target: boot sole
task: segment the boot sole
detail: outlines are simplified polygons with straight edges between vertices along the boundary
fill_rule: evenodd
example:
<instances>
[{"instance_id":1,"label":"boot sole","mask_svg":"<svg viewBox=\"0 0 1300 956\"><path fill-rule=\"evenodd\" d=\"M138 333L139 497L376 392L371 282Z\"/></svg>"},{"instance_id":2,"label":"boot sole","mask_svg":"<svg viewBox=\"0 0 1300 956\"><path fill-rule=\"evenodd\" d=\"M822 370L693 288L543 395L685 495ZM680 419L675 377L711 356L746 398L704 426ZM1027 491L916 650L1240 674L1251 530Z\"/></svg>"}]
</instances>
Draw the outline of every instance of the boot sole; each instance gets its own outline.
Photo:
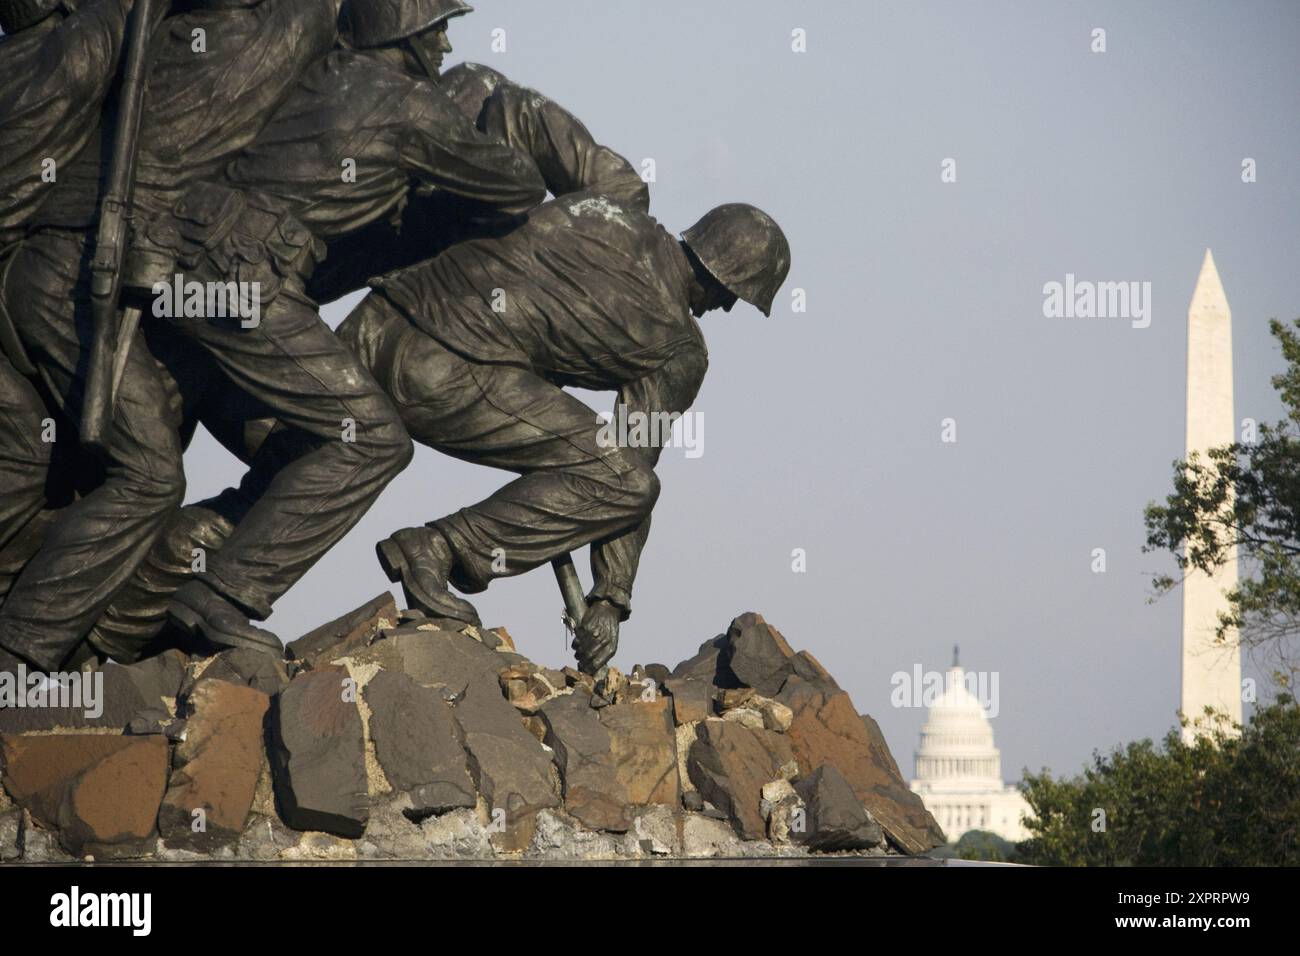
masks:
<instances>
[{"instance_id":1,"label":"boot sole","mask_svg":"<svg viewBox=\"0 0 1300 956\"><path fill-rule=\"evenodd\" d=\"M220 648L247 648L283 656L283 646L273 639L266 641L257 640L209 628L205 619L187 605L177 601L173 601L168 604L167 615L190 636L202 636L212 644Z\"/></svg>"},{"instance_id":2,"label":"boot sole","mask_svg":"<svg viewBox=\"0 0 1300 956\"><path fill-rule=\"evenodd\" d=\"M448 592L439 592L445 595L445 600L417 589L408 581L408 566L399 546L389 537L376 544L376 553L380 564L390 582L401 584L407 602L425 613L458 621L481 627L481 618L468 602L456 598Z\"/></svg>"}]
</instances>

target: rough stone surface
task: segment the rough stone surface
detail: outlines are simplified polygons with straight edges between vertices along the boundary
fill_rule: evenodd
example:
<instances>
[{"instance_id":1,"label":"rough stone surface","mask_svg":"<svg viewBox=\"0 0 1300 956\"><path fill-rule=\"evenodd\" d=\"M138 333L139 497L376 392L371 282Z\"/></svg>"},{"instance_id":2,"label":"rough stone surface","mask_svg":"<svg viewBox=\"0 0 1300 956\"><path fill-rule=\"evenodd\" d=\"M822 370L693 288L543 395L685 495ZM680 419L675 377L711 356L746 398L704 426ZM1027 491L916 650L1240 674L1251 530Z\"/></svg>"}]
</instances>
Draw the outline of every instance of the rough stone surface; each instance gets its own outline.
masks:
<instances>
[{"instance_id":1,"label":"rough stone surface","mask_svg":"<svg viewBox=\"0 0 1300 956\"><path fill-rule=\"evenodd\" d=\"M803 833L793 833L794 839L807 845L810 849L822 851L840 851L870 849L880 844L884 838L882 829L869 815L842 774L832 764L823 764L810 774L795 781L794 788L805 805L806 825Z\"/></svg>"},{"instance_id":2,"label":"rough stone surface","mask_svg":"<svg viewBox=\"0 0 1300 956\"><path fill-rule=\"evenodd\" d=\"M691 780L704 798L726 814L739 835L748 840L762 840L766 835L766 827L760 806L763 785L787 775L792 756L789 745L783 737L768 731L751 729L719 719L709 719L699 725L697 740L692 744L688 760L688 770Z\"/></svg>"},{"instance_id":3,"label":"rough stone surface","mask_svg":"<svg viewBox=\"0 0 1300 956\"><path fill-rule=\"evenodd\" d=\"M678 725L691 723L713 716L713 687L707 681L694 678L682 678L672 677L664 680L664 686L672 701L675 721Z\"/></svg>"},{"instance_id":4,"label":"rough stone surface","mask_svg":"<svg viewBox=\"0 0 1300 956\"><path fill-rule=\"evenodd\" d=\"M296 830L318 830L353 839L363 834L368 815L364 733L361 717L354 699L346 699L350 679L346 668L328 666L300 675L276 699L271 722L273 731L271 754L278 808L283 821Z\"/></svg>"},{"instance_id":5,"label":"rough stone surface","mask_svg":"<svg viewBox=\"0 0 1300 956\"><path fill-rule=\"evenodd\" d=\"M153 835L157 813L167 781L167 742L159 736L131 737L96 734L66 734L22 737L0 736L0 760L3 764L3 786L10 796L46 829L57 830L63 846L72 854L92 853L111 857L119 850L136 853Z\"/></svg>"},{"instance_id":6,"label":"rough stone surface","mask_svg":"<svg viewBox=\"0 0 1300 956\"><path fill-rule=\"evenodd\" d=\"M90 729L122 731L139 718L143 727L160 727L174 709L176 697L185 674L185 656L177 651L171 651L133 665L106 664L97 671L79 672L57 685L45 684L50 690L38 701L42 706L0 707L0 733L13 735L54 731L75 732ZM82 706L49 706L61 702L79 702ZM74 681L83 686L76 692Z\"/></svg>"},{"instance_id":7,"label":"rough stone surface","mask_svg":"<svg viewBox=\"0 0 1300 956\"><path fill-rule=\"evenodd\" d=\"M680 798L675 740L667 699L661 697L649 702L634 700L593 711L588 696L576 692L547 702L539 713L547 727L545 742L553 750L563 785L566 811L586 826L617 832L627 831L635 808L655 804L676 806Z\"/></svg>"},{"instance_id":8,"label":"rough stone surface","mask_svg":"<svg viewBox=\"0 0 1300 956\"><path fill-rule=\"evenodd\" d=\"M295 643L297 658L286 663L243 649L200 659L173 652L129 667L105 666L105 713L92 721L39 708L0 716L34 732L0 738L0 861L61 862L82 857L178 862L261 860L271 862L538 859L633 861L678 857L770 858L836 851L871 856L930 848L932 821L903 781L872 719L854 714L851 702L811 654L794 651L758 614L744 614L672 672L657 664L588 675L538 666L518 654L508 633L396 610L387 594ZM204 826L196 831L193 811L202 807Z\"/></svg>"},{"instance_id":9,"label":"rough stone surface","mask_svg":"<svg viewBox=\"0 0 1300 956\"><path fill-rule=\"evenodd\" d=\"M159 815L159 830L168 847L210 853L220 847L238 842L251 808L264 758L264 719L270 704L269 696L259 690L220 679L204 677L186 699L187 718L185 739L176 745L170 782ZM195 811L202 809L201 827L196 830Z\"/></svg>"},{"instance_id":10,"label":"rough stone surface","mask_svg":"<svg viewBox=\"0 0 1300 956\"><path fill-rule=\"evenodd\" d=\"M615 774L630 807L642 807L652 805L676 806L681 798L677 773L676 740L668 698L659 697L647 702L636 697L601 710L599 716L600 722L610 735L616 770Z\"/></svg>"},{"instance_id":11,"label":"rough stone surface","mask_svg":"<svg viewBox=\"0 0 1300 956\"><path fill-rule=\"evenodd\" d=\"M760 694L771 697L777 694L786 680L795 670L795 653L781 633L766 623L762 616L754 612L747 612L734 619L727 633L727 663L731 671L744 686L752 687Z\"/></svg>"},{"instance_id":12,"label":"rough stone surface","mask_svg":"<svg viewBox=\"0 0 1300 956\"><path fill-rule=\"evenodd\" d=\"M425 687L444 688L450 697L459 698L471 684L479 684L485 693L488 689L500 699L501 695L497 675L503 668L525 661L521 656L507 652L495 651L464 633L438 629L435 624L415 623L390 631L384 639L347 656L349 660L362 664L373 663L387 670L404 673Z\"/></svg>"},{"instance_id":13,"label":"rough stone surface","mask_svg":"<svg viewBox=\"0 0 1300 956\"><path fill-rule=\"evenodd\" d=\"M790 844L793 830L806 829L806 818L797 820L796 815L805 808L803 801L791 783L784 778L767 783L762 789L761 812L766 819L769 838L776 844L781 845Z\"/></svg>"},{"instance_id":14,"label":"rough stone surface","mask_svg":"<svg viewBox=\"0 0 1300 956\"><path fill-rule=\"evenodd\" d=\"M450 707L436 691L421 685L405 674L381 670L364 686L363 697L370 710L369 731L375 745L377 759L387 779L396 791L407 794L411 803L408 813L415 819L452 809L475 807L476 796Z\"/></svg>"},{"instance_id":15,"label":"rough stone surface","mask_svg":"<svg viewBox=\"0 0 1300 956\"><path fill-rule=\"evenodd\" d=\"M268 654L249 648L235 648L219 652L196 678L201 679L220 680L239 685L253 688L268 696L273 696L289 683L289 676L284 662L276 660Z\"/></svg>"},{"instance_id":16,"label":"rough stone surface","mask_svg":"<svg viewBox=\"0 0 1300 956\"><path fill-rule=\"evenodd\" d=\"M399 616L393 596L388 592L384 592L349 613L317 628L286 646L286 657L312 667L330 657L370 643L382 630L396 626L399 622Z\"/></svg>"},{"instance_id":17,"label":"rough stone surface","mask_svg":"<svg viewBox=\"0 0 1300 956\"><path fill-rule=\"evenodd\" d=\"M587 827L622 832L628 825L623 811L628 801L617 777L610 732L602 725L598 712L591 708L589 695L574 693L545 702L538 714L546 725L545 744L553 750L563 786L565 810Z\"/></svg>"},{"instance_id":18,"label":"rough stone surface","mask_svg":"<svg viewBox=\"0 0 1300 956\"><path fill-rule=\"evenodd\" d=\"M494 679L490 681L479 680L467 686L453 711L469 760L470 771L478 792L504 825L491 833L493 842L499 849L515 851L524 849L530 841L537 810L561 804L557 777L550 753L525 729L517 711L502 697Z\"/></svg>"},{"instance_id":19,"label":"rough stone surface","mask_svg":"<svg viewBox=\"0 0 1300 956\"><path fill-rule=\"evenodd\" d=\"M727 662L728 634L724 633L702 644L696 655L678 664L672 671L672 678L693 678L723 688L740 687L742 683L731 670Z\"/></svg>"},{"instance_id":20,"label":"rough stone surface","mask_svg":"<svg viewBox=\"0 0 1300 956\"><path fill-rule=\"evenodd\" d=\"M944 843L942 832L918 796L907 787L874 721L857 715L848 694L830 685L816 684L793 675L777 698L793 711L793 719L788 736L802 775L809 775L824 763L832 764L848 782L854 792L894 844L905 853L920 854Z\"/></svg>"},{"instance_id":21,"label":"rough stone surface","mask_svg":"<svg viewBox=\"0 0 1300 956\"><path fill-rule=\"evenodd\" d=\"M19 858L21 851L22 810L12 807L0 811L0 863L11 862Z\"/></svg>"}]
</instances>

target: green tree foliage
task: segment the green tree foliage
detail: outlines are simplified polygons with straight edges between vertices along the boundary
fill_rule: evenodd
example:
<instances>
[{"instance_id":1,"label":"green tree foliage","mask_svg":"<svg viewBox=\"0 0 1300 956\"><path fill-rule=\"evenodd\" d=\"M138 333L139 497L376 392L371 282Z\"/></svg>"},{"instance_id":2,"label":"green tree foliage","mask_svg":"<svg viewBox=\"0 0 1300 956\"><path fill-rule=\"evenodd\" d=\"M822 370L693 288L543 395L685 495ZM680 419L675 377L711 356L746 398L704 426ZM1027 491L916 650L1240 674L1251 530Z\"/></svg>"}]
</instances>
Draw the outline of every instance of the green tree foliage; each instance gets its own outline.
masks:
<instances>
[{"instance_id":1,"label":"green tree foliage","mask_svg":"<svg viewBox=\"0 0 1300 956\"><path fill-rule=\"evenodd\" d=\"M1271 380L1286 407L1286 417L1275 425L1259 424L1256 442L1231 444L1175 463L1174 488L1164 505L1150 504L1145 511L1147 551L1167 550L1173 553L1184 576L1193 569L1213 573L1236 546L1243 569L1239 585L1228 594L1230 610L1220 616L1219 638L1224 641L1236 628L1245 647L1265 647L1283 667L1278 679L1285 684L1294 681L1295 660L1289 649L1300 634L1300 319L1291 327L1273 319L1269 327L1279 342L1288 368ZM1155 583L1158 594L1176 587L1182 577L1162 576Z\"/></svg>"},{"instance_id":2,"label":"green tree foliage","mask_svg":"<svg viewBox=\"0 0 1300 956\"><path fill-rule=\"evenodd\" d=\"M1238 738L1221 732L1186 744L1174 729L1159 748L1148 739L1115 749L1108 755L1097 754L1079 778L1054 780L1049 773L1027 774L1021 786L1033 814L1027 825L1032 837L1018 845L1017 862L1041 865L1100 866L1173 866L1300 865L1300 709L1289 695L1281 694L1273 704L1259 709Z\"/></svg>"}]
</instances>

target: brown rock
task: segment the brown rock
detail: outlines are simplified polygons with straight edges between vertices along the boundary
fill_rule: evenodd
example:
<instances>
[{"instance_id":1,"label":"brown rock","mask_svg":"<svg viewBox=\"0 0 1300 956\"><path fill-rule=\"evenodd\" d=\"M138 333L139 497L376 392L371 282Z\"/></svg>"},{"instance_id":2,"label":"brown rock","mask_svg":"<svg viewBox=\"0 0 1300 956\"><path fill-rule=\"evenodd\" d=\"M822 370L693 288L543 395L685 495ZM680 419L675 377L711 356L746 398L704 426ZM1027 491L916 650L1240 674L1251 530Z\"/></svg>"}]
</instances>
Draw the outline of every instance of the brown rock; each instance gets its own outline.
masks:
<instances>
[{"instance_id":1,"label":"brown rock","mask_svg":"<svg viewBox=\"0 0 1300 956\"><path fill-rule=\"evenodd\" d=\"M718 695L720 710L724 712L745 706L755 695L755 690L750 687L742 687L722 690Z\"/></svg>"},{"instance_id":2,"label":"brown rock","mask_svg":"<svg viewBox=\"0 0 1300 956\"><path fill-rule=\"evenodd\" d=\"M264 760L264 720L271 699L259 690L220 679L201 678L186 700L187 721L185 739L176 746L173 772L159 815L159 829L168 846L205 853L236 842L244 830ZM203 809L202 828L196 832L194 811Z\"/></svg>"},{"instance_id":3,"label":"brown rock","mask_svg":"<svg viewBox=\"0 0 1300 956\"><path fill-rule=\"evenodd\" d=\"M697 738L691 748L688 760L688 770L691 780L704 798L727 815L737 833L745 839L758 840L766 837L766 825L761 808L763 786L772 781L787 776L793 759L789 744L783 736L767 731L758 731L718 719L709 719L699 725Z\"/></svg>"},{"instance_id":4,"label":"brown rock","mask_svg":"<svg viewBox=\"0 0 1300 956\"><path fill-rule=\"evenodd\" d=\"M517 650L514 640L509 631L504 627L491 628L491 630L508 650L513 652Z\"/></svg>"},{"instance_id":5,"label":"brown rock","mask_svg":"<svg viewBox=\"0 0 1300 956\"><path fill-rule=\"evenodd\" d=\"M615 767L615 777L620 783L628 804L637 807L659 804L676 806L680 798L677 770L676 738L668 698L659 697L652 701L634 699L600 710L598 719L611 736L611 753Z\"/></svg>"},{"instance_id":6,"label":"brown rock","mask_svg":"<svg viewBox=\"0 0 1300 956\"><path fill-rule=\"evenodd\" d=\"M676 744L667 699L661 698L651 702L631 701L594 710L585 696L576 691L570 695L558 697L543 705L540 715L547 725L546 744L554 750L564 789L566 811L586 826L617 832L626 832L637 808L658 804L676 806L680 798L677 776Z\"/></svg>"},{"instance_id":7,"label":"brown rock","mask_svg":"<svg viewBox=\"0 0 1300 956\"><path fill-rule=\"evenodd\" d=\"M890 841L905 853L920 854L944 843L942 832L918 796L909 790L874 720L858 716L848 695L832 685L810 682L796 675L789 678L777 699L791 709L794 718L787 734L802 775L808 776L825 762L833 765L849 783L857 797L884 830Z\"/></svg>"},{"instance_id":8,"label":"brown rock","mask_svg":"<svg viewBox=\"0 0 1300 956\"><path fill-rule=\"evenodd\" d=\"M713 715L713 687L708 682L693 678L673 678L666 679L664 686L672 700L675 721L679 725L705 719Z\"/></svg>"},{"instance_id":9,"label":"brown rock","mask_svg":"<svg viewBox=\"0 0 1300 956\"><path fill-rule=\"evenodd\" d=\"M3 785L12 798L46 828L58 831L61 844L75 855L89 853L105 857L140 852L153 833L167 778L168 746L161 736L127 737L98 734L67 734L23 737L0 736L0 761L3 765Z\"/></svg>"}]
</instances>

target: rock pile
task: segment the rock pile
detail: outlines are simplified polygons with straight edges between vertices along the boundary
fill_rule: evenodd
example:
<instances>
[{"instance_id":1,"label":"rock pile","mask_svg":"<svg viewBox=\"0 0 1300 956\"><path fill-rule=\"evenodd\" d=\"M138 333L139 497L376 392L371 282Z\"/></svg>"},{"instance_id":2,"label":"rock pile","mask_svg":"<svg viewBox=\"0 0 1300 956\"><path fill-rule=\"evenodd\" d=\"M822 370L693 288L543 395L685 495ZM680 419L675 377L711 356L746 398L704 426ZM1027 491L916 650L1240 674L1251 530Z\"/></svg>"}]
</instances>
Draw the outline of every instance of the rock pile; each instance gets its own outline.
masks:
<instances>
[{"instance_id":1,"label":"rock pile","mask_svg":"<svg viewBox=\"0 0 1300 956\"><path fill-rule=\"evenodd\" d=\"M518 654L506 629L478 629L399 610L387 594L289 645L284 663L243 649L195 659L175 650L131 666L104 665L102 714L49 706L0 709L0 860L135 859L307 860L804 856L810 853L917 854L942 843L942 834L917 797L908 790L873 719L857 714L848 696L808 652L796 652L759 614L745 613L678 667L638 666L626 675L611 667L596 680L575 670L545 668Z\"/></svg>"}]
</instances>

